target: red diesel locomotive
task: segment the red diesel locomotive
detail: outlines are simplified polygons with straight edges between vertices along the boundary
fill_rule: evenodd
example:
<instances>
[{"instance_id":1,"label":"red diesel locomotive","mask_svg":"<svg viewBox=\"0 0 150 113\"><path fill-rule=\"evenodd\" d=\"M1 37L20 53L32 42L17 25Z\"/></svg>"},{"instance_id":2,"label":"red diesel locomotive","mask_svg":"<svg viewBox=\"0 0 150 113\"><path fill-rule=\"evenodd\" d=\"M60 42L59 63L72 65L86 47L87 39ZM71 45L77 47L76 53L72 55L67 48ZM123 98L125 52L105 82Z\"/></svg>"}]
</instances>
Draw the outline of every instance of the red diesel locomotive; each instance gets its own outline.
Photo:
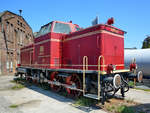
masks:
<instances>
[{"instance_id":1,"label":"red diesel locomotive","mask_svg":"<svg viewBox=\"0 0 150 113\"><path fill-rule=\"evenodd\" d=\"M126 91L128 91L129 87L126 80L131 74L131 70L136 68L131 65L130 69L124 69L124 36L125 32L111 25L111 19L105 24L99 24L83 29L82 29L76 24L72 24L71 21L67 23L58 21L53 21L41 27L41 28L34 40L34 44L21 48L21 57L20 55L21 62L17 69L16 75L22 75L24 74L27 79L39 83L46 83L50 84L51 89L57 92L64 90L70 95L77 97L83 94L83 96L99 100L103 103L108 96L113 95L120 89L122 97Z\"/></svg>"}]
</instances>

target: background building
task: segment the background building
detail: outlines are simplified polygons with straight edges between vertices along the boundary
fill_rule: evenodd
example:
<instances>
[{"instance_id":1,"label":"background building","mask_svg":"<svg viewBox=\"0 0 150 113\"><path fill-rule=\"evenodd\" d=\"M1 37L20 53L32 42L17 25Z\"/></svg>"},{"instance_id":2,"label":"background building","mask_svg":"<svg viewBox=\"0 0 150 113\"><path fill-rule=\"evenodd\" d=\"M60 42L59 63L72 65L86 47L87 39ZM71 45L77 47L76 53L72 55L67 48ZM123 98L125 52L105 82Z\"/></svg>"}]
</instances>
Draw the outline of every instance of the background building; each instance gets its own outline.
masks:
<instances>
[{"instance_id":1,"label":"background building","mask_svg":"<svg viewBox=\"0 0 150 113\"><path fill-rule=\"evenodd\" d=\"M31 27L28 24L21 15L21 11L20 10L20 15L18 15L9 11L5 11L1 13L0 14L0 74L5 74L14 73L15 71L15 69L20 60L19 58L20 54L20 48L33 42L33 35Z\"/></svg>"}]
</instances>

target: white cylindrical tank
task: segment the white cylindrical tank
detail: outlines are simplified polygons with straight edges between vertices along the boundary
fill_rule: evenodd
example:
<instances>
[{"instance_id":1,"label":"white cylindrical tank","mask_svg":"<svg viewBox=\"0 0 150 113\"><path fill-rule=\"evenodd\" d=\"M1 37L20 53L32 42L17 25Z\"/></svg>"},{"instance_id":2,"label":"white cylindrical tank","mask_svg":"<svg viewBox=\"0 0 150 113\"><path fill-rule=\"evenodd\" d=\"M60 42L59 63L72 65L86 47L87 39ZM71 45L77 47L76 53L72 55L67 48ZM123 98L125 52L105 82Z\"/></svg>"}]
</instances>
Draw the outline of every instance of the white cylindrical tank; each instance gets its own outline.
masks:
<instances>
[{"instance_id":1,"label":"white cylindrical tank","mask_svg":"<svg viewBox=\"0 0 150 113\"><path fill-rule=\"evenodd\" d=\"M129 66L131 62L134 58L136 59L136 63L138 68L137 69L137 73L140 71L142 71L143 75L146 76L150 76L150 49L125 49L124 53L124 57L125 67L128 68L129 68Z\"/></svg>"}]
</instances>

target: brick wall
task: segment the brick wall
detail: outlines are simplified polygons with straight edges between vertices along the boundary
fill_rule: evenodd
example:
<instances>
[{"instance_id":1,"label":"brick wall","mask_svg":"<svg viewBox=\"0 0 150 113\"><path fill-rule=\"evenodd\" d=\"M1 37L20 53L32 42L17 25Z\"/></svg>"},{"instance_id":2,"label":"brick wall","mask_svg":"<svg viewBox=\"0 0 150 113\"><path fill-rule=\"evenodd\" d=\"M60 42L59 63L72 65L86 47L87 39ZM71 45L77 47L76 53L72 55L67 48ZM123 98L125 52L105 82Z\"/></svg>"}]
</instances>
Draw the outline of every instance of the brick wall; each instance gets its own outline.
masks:
<instances>
[{"instance_id":1,"label":"brick wall","mask_svg":"<svg viewBox=\"0 0 150 113\"><path fill-rule=\"evenodd\" d=\"M30 27L22 17L11 12L7 11L6 11L1 18L2 21L0 23L0 74L4 74L15 73L15 69L17 65L18 61L19 63L20 48L24 46L32 43L33 41L33 36L32 29ZM5 36L4 34L5 31Z\"/></svg>"}]
</instances>

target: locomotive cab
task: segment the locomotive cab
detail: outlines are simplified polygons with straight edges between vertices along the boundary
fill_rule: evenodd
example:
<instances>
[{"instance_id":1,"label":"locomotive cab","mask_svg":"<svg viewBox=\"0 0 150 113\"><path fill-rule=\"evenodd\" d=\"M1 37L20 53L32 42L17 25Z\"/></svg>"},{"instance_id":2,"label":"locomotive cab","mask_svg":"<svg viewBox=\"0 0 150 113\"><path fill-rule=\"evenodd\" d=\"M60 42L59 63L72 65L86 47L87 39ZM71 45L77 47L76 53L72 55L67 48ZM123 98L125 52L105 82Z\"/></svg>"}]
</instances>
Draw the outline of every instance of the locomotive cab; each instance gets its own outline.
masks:
<instances>
[{"instance_id":1,"label":"locomotive cab","mask_svg":"<svg viewBox=\"0 0 150 113\"><path fill-rule=\"evenodd\" d=\"M40 31L37 33L36 38L40 38L40 36L47 34L51 32L55 33L68 34L72 32L73 32L77 31L81 29L77 24L72 24L72 21L71 21L68 23L63 22L59 21L53 21L41 27Z\"/></svg>"}]
</instances>

